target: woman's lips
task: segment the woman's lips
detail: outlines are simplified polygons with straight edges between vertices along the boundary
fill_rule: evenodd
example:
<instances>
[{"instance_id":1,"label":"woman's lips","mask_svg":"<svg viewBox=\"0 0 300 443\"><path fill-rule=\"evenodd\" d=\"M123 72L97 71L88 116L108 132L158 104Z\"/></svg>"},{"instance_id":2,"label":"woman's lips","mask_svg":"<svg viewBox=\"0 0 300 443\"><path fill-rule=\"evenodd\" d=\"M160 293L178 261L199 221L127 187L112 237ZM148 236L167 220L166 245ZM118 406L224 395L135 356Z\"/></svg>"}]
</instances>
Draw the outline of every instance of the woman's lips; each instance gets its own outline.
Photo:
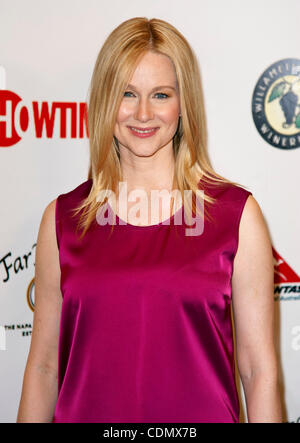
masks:
<instances>
[{"instance_id":1,"label":"woman's lips","mask_svg":"<svg viewBox=\"0 0 300 443\"><path fill-rule=\"evenodd\" d=\"M159 129L158 127L154 128L153 127L149 128L141 128L128 126L129 129L131 133L132 134L140 138L145 138L153 136L157 131Z\"/></svg>"}]
</instances>

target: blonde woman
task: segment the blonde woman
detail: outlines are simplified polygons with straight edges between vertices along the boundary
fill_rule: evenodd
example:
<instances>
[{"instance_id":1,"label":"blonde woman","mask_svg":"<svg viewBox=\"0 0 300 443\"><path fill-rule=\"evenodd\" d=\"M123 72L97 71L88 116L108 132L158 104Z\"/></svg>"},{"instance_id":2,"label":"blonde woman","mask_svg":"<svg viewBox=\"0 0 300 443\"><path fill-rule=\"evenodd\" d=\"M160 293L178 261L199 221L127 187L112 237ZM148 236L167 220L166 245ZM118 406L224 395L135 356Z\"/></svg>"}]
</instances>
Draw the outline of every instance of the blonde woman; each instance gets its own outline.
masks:
<instances>
[{"instance_id":1,"label":"blonde woman","mask_svg":"<svg viewBox=\"0 0 300 443\"><path fill-rule=\"evenodd\" d=\"M251 192L223 177L213 170L208 156L204 102L197 59L185 38L170 24L161 20L138 17L123 22L108 37L98 55L91 82L88 112L90 147L90 166L87 180L69 192L60 195L48 205L42 217L36 250L35 305L32 341L26 367L17 422L239 422L239 403L235 382L233 334L231 319L231 303L233 308L237 364L244 389L249 422L281 422L281 415L277 379L277 368L273 338L273 260L270 240L261 211ZM172 196L168 205L152 205L154 191L162 191ZM197 232L186 231L192 218L184 218L187 212L198 225ZM186 190L192 199L184 199ZM138 207L134 196L140 199Z\"/></svg>"}]
</instances>

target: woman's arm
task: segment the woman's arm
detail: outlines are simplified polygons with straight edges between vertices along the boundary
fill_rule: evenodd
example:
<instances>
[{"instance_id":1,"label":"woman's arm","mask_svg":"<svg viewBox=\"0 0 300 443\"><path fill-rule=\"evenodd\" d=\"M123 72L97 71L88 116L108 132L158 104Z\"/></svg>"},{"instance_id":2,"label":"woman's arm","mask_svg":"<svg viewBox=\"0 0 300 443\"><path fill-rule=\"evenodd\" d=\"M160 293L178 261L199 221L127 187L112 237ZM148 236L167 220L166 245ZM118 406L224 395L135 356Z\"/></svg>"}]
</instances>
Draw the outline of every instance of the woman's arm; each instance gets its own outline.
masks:
<instances>
[{"instance_id":1,"label":"woman's arm","mask_svg":"<svg viewBox=\"0 0 300 443\"><path fill-rule=\"evenodd\" d=\"M55 207L56 199L45 208L39 230L36 249L35 272L35 307L31 343L23 380L22 392L17 419L17 423L26 422L52 422L55 407L57 399L58 355L58 347L59 327L62 299L60 288L60 269L55 227Z\"/></svg>"},{"instance_id":2,"label":"woman's arm","mask_svg":"<svg viewBox=\"0 0 300 443\"><path fill-rule=\"evenodd\" d=\"M274 339L274 269L271 243L264 217L256 200L250 195L247 200L240 220L238 249L235 257L232 284L233 315L236 335L236 342L237 364L244 390L247 408L248 422L282 422L278 383L278 370Z\"/></svg>"}]
</instances>

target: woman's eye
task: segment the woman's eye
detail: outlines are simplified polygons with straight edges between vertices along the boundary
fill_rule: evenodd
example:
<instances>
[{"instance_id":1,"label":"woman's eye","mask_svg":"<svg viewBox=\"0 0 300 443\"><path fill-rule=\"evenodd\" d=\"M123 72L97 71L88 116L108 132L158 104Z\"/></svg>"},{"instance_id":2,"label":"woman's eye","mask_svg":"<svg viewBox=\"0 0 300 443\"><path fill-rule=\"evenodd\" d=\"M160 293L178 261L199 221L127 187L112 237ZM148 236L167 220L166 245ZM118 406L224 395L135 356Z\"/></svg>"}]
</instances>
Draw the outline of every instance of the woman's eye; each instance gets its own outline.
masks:
<instances>
[{"instance_id":1,"label":"woman's eye","mask_svg":"<svg viewBox=\"0 0 300 443\"><path fill-rule=\"evenodd\" d=\"M156 92L155 97L156 97L160 99L164 99L170 97L167 94L163 93L159 93L161 92L157 93ZM124 93L124 97L131 97L135 95L133 93L129 91L125 91Z\"/></svg>"},{"instance_id":2,"label":"woman's eye","mask_svg":"<svg viewBox=\"0 0 300 443\"><path fill-rule=\"evenodd\" d=\"M167 98L168 98L168 95L164 93L156 93L156 96L160 96L157 98L161 98L159 99L164 98L162 99Z\"/></svg>"}]
</instances>

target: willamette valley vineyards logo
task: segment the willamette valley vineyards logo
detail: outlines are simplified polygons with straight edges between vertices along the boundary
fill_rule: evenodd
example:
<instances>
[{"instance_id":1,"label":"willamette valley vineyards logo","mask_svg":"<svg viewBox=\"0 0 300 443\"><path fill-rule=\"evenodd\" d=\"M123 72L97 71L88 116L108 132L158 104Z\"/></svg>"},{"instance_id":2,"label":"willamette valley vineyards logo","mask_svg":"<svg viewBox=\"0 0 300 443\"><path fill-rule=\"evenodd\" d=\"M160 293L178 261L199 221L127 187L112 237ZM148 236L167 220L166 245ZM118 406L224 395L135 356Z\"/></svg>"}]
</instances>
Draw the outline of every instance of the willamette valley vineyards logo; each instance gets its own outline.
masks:
<instances>
[{"instance_id":1,"label":"willamette valley vineyards logo","mask_svg":"<svg viewBox=\"0 0 300 443\"><path fill-rule=\"evenodd\" d=\"M279 61L273 64L264 71L257 83L253 94L252 103L252 115L257 129L261 136L270 144L275 147L286 150L300 147L300 59L288 58Z\"/></svg>"}]
</instances>

